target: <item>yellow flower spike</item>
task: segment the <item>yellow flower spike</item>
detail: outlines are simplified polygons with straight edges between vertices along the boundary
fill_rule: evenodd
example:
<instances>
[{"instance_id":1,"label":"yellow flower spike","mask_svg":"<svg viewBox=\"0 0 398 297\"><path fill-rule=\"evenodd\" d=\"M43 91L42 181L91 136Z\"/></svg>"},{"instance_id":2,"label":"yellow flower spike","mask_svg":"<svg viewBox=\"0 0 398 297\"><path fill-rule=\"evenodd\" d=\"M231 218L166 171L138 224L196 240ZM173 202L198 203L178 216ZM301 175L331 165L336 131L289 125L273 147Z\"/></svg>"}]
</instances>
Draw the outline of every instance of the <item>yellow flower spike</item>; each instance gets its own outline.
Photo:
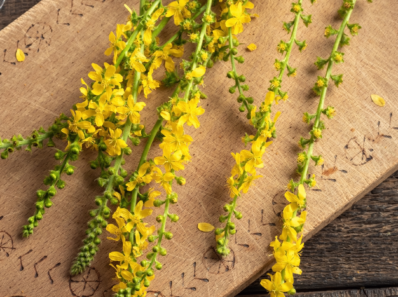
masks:
<instances>
[{"instance_id":1,"label":"yellow flower spike","mask_svg":"<svg viewBox=\"0 0 398 297\"><path fill-rule=\"evenodd\" d=\"M16 51L16 58L18 62L23 62L25 60L25 56L24 52L20 49L18 48Z\"/></svg>"},{"instance_id":2,"label":"yellow flower spike","mask_svg":"<svg viewBox=\"0 0 398 297\"><path fill-rule=\"evenodd\" d=\"M132 95L129 95L127 102L127 107L121 107L117 109L117 112L121 114L121 115L128 116L132 124L139 124L140 122L140 116L139 112L143 110L143 108L147 105L143 102L139 102L135 103Z\"/></svg>"},{"instance_id":3,"label":"yellow flower spike","mask_svg":"<svg viewBox=\"0 0 398 297\"><path fill-rule=\"evenodd\" d=\"M174 16L174 22L176 26L180 25L180 23L184 21L184 17L186 18L190 18L191 14L187 8L185 7L189 0L178 0L172 2L167 6L168 10L167 9L166 17L169 17Z\"/></svg>"},{"instance_id":4,"label":"yellow flower spike","mask_svg":"<svg viewBox=\"0 0 398 297\"><path fill-rule=\"evenodd\" d=\"M192 137L184 133L184 129L182 125L180 127L177 123L172 123L172 132L166 129L162 129L161 133L164 135L162 143L158 146L163 149L161 150L168 151L174 151L181 150L185 158L189 156L189 146L193 141Z\"/></svg>"},{"instance_id":5,"label":"yellow flower spike","mask_svg":"<svg viewBox=\"0 0 398 297\"><path fill-rule=\"evenodd\" d=\"M203 232L209 232L213 231L215 227L212 225L208 223L199 223L198 225L198 229Z\"/></svg>"},{"instance_id":6,"label":"yellow flower spike","mask_svg":"<svg viewBox=\"0 0 398 297\"><path fill-rule=\"evenodd\" d=\"M256 45L253 43L251 44L246 48L251 51L255 51L257 49L257 45Z\"/></svg>"},{"instance_id":7,"label":"yellow flower spike","mask_svg":"<svg viewBox=\"0 0 398 297\"><path fill-rule=\"evenodd\" d=\"M373 102L377 105L381 107L384 107L386 104L385 100L381 97L377 95L373 94L372 96L371 94L371 98Z\"/></svg>"},{"instance_id":8,"label":"yellow flower spike","mask_svg":"<svg viewBox=\"0 0 398 297\"><path fill-rule=\"evenodd\" d=\"M242 2L238 2L237 4L234 4L230 6L230 11L233 18L228 19L225 24L228 28L232 27L232 33L235 35L239 34L243 32L243 25L244 23L248 23L251 21L251 17L247 14L246 14L242 5Z\"/></svg>"},{"instance_id":9,"label":"yellow flower spike","mask_svg":"<svg viewBox=\"0 0 398 297\"><path fill-rule=\"evenodd\" d=\"M282 282L282 276L280 272L276 272L275 275L273 275L267 274L271 276L271 280L264 279L259 283L270 293L270 297L284 297L286 292L290 291L293 287L293 283L291 282Z\"/></svg>"}]
</instances>

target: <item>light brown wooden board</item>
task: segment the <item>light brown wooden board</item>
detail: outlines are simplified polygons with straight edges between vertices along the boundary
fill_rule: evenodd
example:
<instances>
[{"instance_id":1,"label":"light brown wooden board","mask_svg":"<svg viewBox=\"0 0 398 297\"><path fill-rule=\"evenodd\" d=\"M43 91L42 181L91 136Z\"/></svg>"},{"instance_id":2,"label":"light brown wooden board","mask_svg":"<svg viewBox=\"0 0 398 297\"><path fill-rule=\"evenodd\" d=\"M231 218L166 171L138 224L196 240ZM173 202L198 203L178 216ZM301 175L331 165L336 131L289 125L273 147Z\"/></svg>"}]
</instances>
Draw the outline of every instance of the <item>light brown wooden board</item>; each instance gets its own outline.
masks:
<instances>
[{"instance_id":1,"label":"light brown wooden board","mask_svg":"<svg viewBox=\"0 0 398 297\"><path fill-rule=\"evenodd\" d=\"M303 111L315 112L317 101L310 90L318 75L324 75L324 71L317 72L313 64L317 55L327 57L334 41L323 38L324 28L330 24L337 26L340 21L336 16L341 0L320 1L313 8L305 1L305 12L313 14L313 23L308 30L301 25L298 37L307 40L309 47L302 55L294 48L291 65L299 68L296 79L285 79L283 88L290 91L290 101L277 107L283 112L278 125L278 137L264 158L266 165L259 173L264 176L251 191L240 200L238 209L245 215L237 225L238 234L231 238L232 256L220 262L213 251L214 235L198 232L197 222L208 222L219 227L218 217L229 198L224 185L233 163L230 153L242 150L241 136L252 131L245 118L237 109L236 96L228 93L229 80L224 76L230 67L228 63L220 64L207 72L205 91L210 99L201 103L206 109L200 130L189 130L195 141L192 147L193 161L186 168L187 185L178 189L179 203L171 208L181 217L179 223L169 226L175 237L165 244L169 255L161 259L165 269L157 273L148 296L233 296L273 264L269 243L281 231L277 214L283 207L282 195L288 180L294 177L298 139L309 131L301 120ZM308 191L308 221L305 228L305 239L309 238L379 183L397 168L398 119L396 98L398 91L396 84L398 64L396 57L398 43L394 18L398 2L393 0L378 1L372 5L359 0L351 21L361 23L363 29L346 52L344 65L335 67L334 74L344 73L346 82L338 89L331 86L326 103L336 107L338 112L334 121L327 121L323 139L316 146L315 153L325 156L325 168L310 168L318 177L319 189ZM95 208L93 197L103 190L95 183L99 173L90 169L87 162L95 157L92 152L84 152L76 164L78 168L73 176L66 177L67 187L56 195L54 206L47 212L30 239L21 239L21 227L34 210L35 190L43 188L42 179L58 162L53 159L54 149L46 148L39 151L14 153L8 160L0 162L0 240L2 247L0 251L0 296L111 296L114 273L108 264L108 252L120 249L120 244L105 240L88 276L69 278L69 268L84 238L89 209ZM102 54L108 45L107 37L117 22L123 22L127 16L122 1L75 0L72 7L71 0L45 0L0 32L0 49L4 54L4 61L0 61L0 136L9 137L16 133L27 135L40 126L48 127L58 114L68 111L79 98L80 77L86 78L93 62L101 64L105 58ZM289 1L255 1L260 18L249 24L241 40L247 44L255 41L259 50L245 54L246 62L238 71L245 74L257 103L263 100L269 80L274 76L273 63L278 56L275 49L280 39L289 37L281 29L281 22L292 19ZM153 126L155 107L170 95L170 90L161 90L148 100L142 121ZM14 63L17 41L28 55L24 63ZM369 96L373 93L383 96L388 104L383 108L374 105ZM128 169L134 169L142 147L128 159ZM129 6L137 7L138 0L128 1ZM150 157L161 153L156 145Z\"/></svg>"}]
</instances>

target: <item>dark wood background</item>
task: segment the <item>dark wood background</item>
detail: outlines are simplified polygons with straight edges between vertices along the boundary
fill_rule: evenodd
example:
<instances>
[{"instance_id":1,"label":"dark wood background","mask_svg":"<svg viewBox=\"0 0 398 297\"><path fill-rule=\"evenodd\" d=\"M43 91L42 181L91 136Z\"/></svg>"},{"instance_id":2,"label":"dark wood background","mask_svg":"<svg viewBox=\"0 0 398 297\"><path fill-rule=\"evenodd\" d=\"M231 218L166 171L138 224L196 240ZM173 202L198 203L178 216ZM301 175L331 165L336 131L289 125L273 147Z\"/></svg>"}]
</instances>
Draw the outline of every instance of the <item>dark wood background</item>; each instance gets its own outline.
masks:
<instances>
[{"instance_id":1,"label":"dark wood background","mask_svg":"<svg viewBox=\"0 0 398 297\"><path fill-rule=\"evenodd\" d=\"M398 273L398 223L398 171L375 189L306 243L302 258L302 265L303 275L296 278L295 286L300 296L311 297L363 297L381 297L385 296L398 297ZM41 0L6 0L5 4L0 11L0 30L6 26ZM259 285L261 278L241 292L240 297L265 296L265 290Z\"/></svg>"}]
</instances>

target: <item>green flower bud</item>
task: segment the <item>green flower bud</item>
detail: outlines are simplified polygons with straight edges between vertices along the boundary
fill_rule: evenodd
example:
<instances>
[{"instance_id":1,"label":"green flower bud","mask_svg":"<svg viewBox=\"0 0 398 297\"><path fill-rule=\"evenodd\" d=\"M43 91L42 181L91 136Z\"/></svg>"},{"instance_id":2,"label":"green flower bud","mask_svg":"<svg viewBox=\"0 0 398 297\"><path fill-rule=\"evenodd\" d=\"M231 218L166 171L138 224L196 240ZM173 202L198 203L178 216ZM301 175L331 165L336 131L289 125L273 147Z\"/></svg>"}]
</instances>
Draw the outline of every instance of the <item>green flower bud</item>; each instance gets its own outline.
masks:
<instances>
[{"instance_id":1,"label":"green flower bud","mask_svg":"<svg viewBox=\"0 0 398 297\"><path fill-rule=\"evenodd\" d=\"M248 91L249 90L249 86L245 84L245 85L242 86L243 91Z\"/></svg>"},{"instance_id":2,"label":"green flower bud","mask_svg":"<svg viewBox=\"0 0 398 297\"><path fill-rule=\"evenodd\" d=\"M51 200L50 199L46 199L44 205L46 208L50 208L53 204Z\"/></svg>"},{"instance_id":3,"label":"green flower bud","mask_svg":"<svg viewBox=\"0 0 398 297\"><path fill-rule=\"evenodd\" d=\"M67 175L72 175L74 172L74 168L71 166L70 166L66 168L65 171Z\"/></svg>"},{"instance_id":4,"label":"green flower bud","mask_svg":"<svg viewBox=\"0 0 398 297\"><path fill-rule=\"evenodd\" d=\"M113 205L117 205L119 202L119 200L113 197L113 198L110 199L111 204Z\"/></svg>"},{"instance_id":5,"label":"green flower bud","mask_svg":"<svg viewBox=\"0 0 398 297\"><path fill-rule=\"evenodd\" d=\"M111 175L115 175L116 171L117 170L113 167L111 167L108 169L108 173Z\"/></svg>"},{"instance_id":6,"label":"green flower bud","mask_svg":"<svg viewBox=\"0 0 398 297\"><path fill-rule=\"evenodd\" d=\"M227 74L227 77L230 78L235 78L235 75L233 71L229 71Z\"/></svg>"},{"instance_id":7,"label":"green flower bud","mask_svg":"<svg viewBox=\"0 0 398 297\"><path fill-rule=\"evenodd\" d=\"M235 229L236 227L234 223L233 222L229 222L228 225L229 228L231 229Z\"/></svg>"},{"instance_id":8,"label":"green flower bud","mask_svg":"<svg viewBox=\"0 0 398 297\"><path fill-rule=\"evenodd\" d=\"M52 186L48 189L47 194L50 198L51 197L55 196L57 192L54 186Z\"/></svg>"},{"instance_id":9,"label":"green flower bud","mask_svg":"<svg viewBox=\"0 0 398 297\"><path fill-rule=\"evenodd\" d=\"M162 264L160 262L156 262L155 268L158 270L161 270L162 268Z\"/></svg>"},{"instance_id":10,"label":"green flower bud","mask_svg":"<svg viewBox=\"0 0 398 297\"><path fill-rule=\"evenodd\" d=\"M186 184L186 179L183 177L176 177L177 184L183 186Z\"/></svg>"},{"instance_id":11,"label":"green flower bud","mask_svg":"<svg viewBox=\"0 0 398 297\"><path fill-rule=\"evenodd\" d=\"M232 48L231 53L233 55L237 55L238 54L238 50L236 48Z\"/></svg>"},{"instance_id":12,"label":"green flower bud","mask_svg":"<svg viewBox=\"0 0 398 297\"><path fill-rule=\"evenodd\" d=\"M242 219L243 216L242 213L235 210L234 213L234 214L237 220L238 218L238 220Z\"/></svg>"},{"instance_id":13,"label":"green flower bud","mask_svg":"<svg viewBox=\"0 0 398 297\"><path fill-rule=\"evenodd\" d=\"M129 147L125 147L127 148L124 148L123 152L124 150L124 154L128 155L127 156L131 155L132 151L133 150Z\"/></svg>"},{"instance_id":14,"label":"green flower bud","mask_svg":"<svg viewBox=\"0 0 398 297\"><path fill-rule=\"evenodd\" d=\"M241 82L245 82L246 80L245 76L243 75L242 75L238 77L238 80Z\"/></svg>"},{"instance_id":15,"label":"green flower bud","mask_svg":"<svg viewBox=\"0 0 398 297\"><path fill-rule=\"evenodd\" d=\"M247 99L246 99L249 104L253 104L254 100L252 97L247 97Z\"/></svg>"},{"instance_id":16,"label":"green flower bud","mask_svg":"<svg viewBox=\"0 0 398 297\"><path fill-rule=\"evenodd\" d=\"M2 152L1 155L1 159L7 159L8 157L8 150L7 152L6 150Z\"/></svg>"},{"instance_id":17,"label":"green flower bud","mask_svg":"<svg viewBox=\"0 0 398 297\"><path fill-rule=\"evenodd\" d=\"M224 229L222 228L217 228L215 232L216 235L219 235L223 233L224 231Z\"/></svg>"},{"instance_id":18,"label":"green flower bud","mask_svg":"<svg viewBox=\"0 0 398 297\"><path fill-rule=\"evenodd\" d=\"M98 166L98 162L96 161L92 161L90 162L90 166L92 169L96 169Z\"/></svg>"},{"instance_id":19,"label":"green flower bud","mask_svg":"<svg viewBox=\"0 0 398 297\"><path fill-rule=\"evenodd\" d=\"M170 232L165 232L164 234L166 239L171 240L173 238L173 234Z\"/></svg>"},{"instance_id":20,"label":"green flower bud","mask_svg":"<svg viewBox=\"0 0 398 297\"><path fill-rule=\"evenodd\" d=\"M222 214L219 218L219 222L223 223L224 222L227 220L228 216L223 216Z\"/></svg>"},{"instance_id":21,"label":"green flower bud","mask_svg":"<svg viewBox=\"0 0 398 297\"><path fill-rule=\"evenodd\" d=\"M235 234L237 230L235 229L233 229L228 232L232 235L234 235Z\"/></svg>"},{"instance_id":22,"label":"green flower bud","mask_svg":"<svg viewBox=\"0 0 398 297\"><path fill-rule=\"evenodd\" d=\"M164 219L165 218L161 215L160 215L156 217L156 221L159 223L161 223Z\"/></svg>"},{"instance_id":23,"label":"green flower bud","mask_svg":"<svg viewBox=\"0 0 398 297\"><path fill-rule=\"evenodd\" d=\"M135 138L131 138L131 140L134 146L138 146L140 143L140 139L138 138L133 137Z\"/></svg>"},{"instance_id":24,"label":"green flower bud","mask_svg":"<svg viewBox=\"0 0 398 297\"><path fill-rule=\"evenodd\" d=\"M165 203L165 201L161 200L154 200L153 204L154 204L155 207L159 207Z\"/></svg>"},{"instance_id":25,"label":"green flower bud","mask_svg":"<svg viewBox=\"0 0 398 297\"><path fill-rule=\"evenodd\" d=\"M229 89L229 93L234 94L236 91L236 87L234 86Z\"/></svg>"},{"instance_id":26,"label":"green flower bud","mask_svg":"<svg viewBox=\"0 0 398 297\"><path fill-rule=\"evenodd\" d=\"M54 156L56 160L60 160L64 157L64 153L60 151L57 151Z\"/></svg>"},{"instance_id":27,"label":"green flower bud","mask_svg":"<svg viewBox=\"0 0 398 297\"><path fill-rule=\"evenodd\" d=\"M95 203L97 206L101 206L103 202L102 199L103 198L98 197L95 199Z\"/></svg>"},{"instance_id":28,"label":"green flower bud","mask_svg":"<svg viewBox=\"0 0 398 297\"><path fill-rule=\"evenodd\" d=\"M244 112L245 110L245 106L243 103L239 108L240 113L241 112Z\"/></svg>"},{"instance_id":29,"label":"green flower bud","mask_svg":"<svg viewBox=\"0 0 398 297\"><path fill-rule=\"evenodd\" d=\"M160 252L159 252L161 256L166 256L167 254L167 252L165 248L161 247L160 250Z\"/></svg>"},{"instance_id":30,"label":"green flower bud","mask_svg":"<svg viewBox=\"0 0 398 297\"><path fill-rule=\"evenodd\" d=\"M152 249L153 252L155 253L159 252L159 247L158 246L154 246Z\"/></svg>"},{"instance_id":31,"label":"green flower bud","mask_svg":"<svg viewBox=\"0 0 398 297\"><path fill-rule=\"evenodd\" d=\"M151 286L150 285L150 282L146 277L144 281L144 286L147 287Z\"/></svg>"},{"instance_id":32,"label":"green flower bud","mask_svg":"<svg viewBox=\"0 0 398 297\"><path fill-rule=\"evenodd\" d=\"M113 197L111 192L110 191L106 191L104 195L105 198L109 200L110 199Z\"/></svg>"},{"instance_id":33,"label":"green flower bud","mask_svg":"<svg viewBox=\"0 0 398 297\"><path fill-rule=\"evenodd\" d=\"M104 151L108 150L107 149L107 147L105 143L101 143L99 146L99 150Z\"/></svg>"}]
</instances>

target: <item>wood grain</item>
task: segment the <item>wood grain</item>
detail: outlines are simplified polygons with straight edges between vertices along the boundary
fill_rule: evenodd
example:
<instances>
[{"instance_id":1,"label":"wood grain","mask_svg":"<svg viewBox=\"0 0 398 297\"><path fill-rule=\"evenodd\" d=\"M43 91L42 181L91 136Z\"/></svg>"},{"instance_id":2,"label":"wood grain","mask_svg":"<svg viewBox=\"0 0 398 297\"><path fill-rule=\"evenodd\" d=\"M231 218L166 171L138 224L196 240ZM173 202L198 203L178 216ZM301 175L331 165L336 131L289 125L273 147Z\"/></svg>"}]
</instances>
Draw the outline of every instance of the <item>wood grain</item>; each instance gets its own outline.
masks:
<instances>
[{"instance_id":1,"label":"wood grain","mask_svg":"<svg viewBox=\"0 0 398 297\"><path fill-rule=\"evenodd\" d=\"M302 71L296 80L286 80L285 88L291 91L291 101L279 107L283 115L279 124L279 136L266 158L268 166L260 172L264 177L241 203L240 208L245 218L238 226L238 232L232 243L235 257L231 262L219 262L212 252L213 237L196 231L196 223L203 220L216 224L223 205L228 199L223 185L232 163L228 152L242 150L242 143L235 141L249 129L243 116L236 113L237 104L224 86L228 84L225 74L228 65L217 66L208 73L205 90L211 99L204 103L207 109L201 130L191 132L196 141L193 148L194 161L186 172L189 184L179 192L181 201L176 208L182 221L171 229L176 238L168 244L169 255L164 261L166 266L153 283L154 295L160 290L164 296L233 296L272 265L268 244L279 231L277 211L281 206L279 198L288 180L293 176L298 137L287 136L304 134L308 131L301 122L301 112L315 109L316 101L309 91L318 74L312 65L316 55L326 56L332 44L323 39L323 28L330 23L337 25L339 21L334 15L341 1L333 0L307 9L308 13L314 13L314 25L309 29L301 29L299 38L308 40L308 50L299 57L297 51L292 62ZM397 1L386 1L372 7L360 1L353 17L353 22L360 22L364 29L346 53L347 63L335 70L346 74L345 85L330 92L327 100L339 110L338 120L329 123L324 139L317 146L317 153L323 154L326 160L325 175L320 168L314 171L321 179L319 183L320 191L311 191L308 208L310 214L304 237L309 238L379 183L397 168L397 144L393 113L397 104L393 99L397 94L395 70L398 66L394 54L398 41L384 38L385 31L391 27L392 14L398 7ZM0 49L6 50L0 73L1 94L0 104L8 107L0 110L0 135L8 137L17 132L27 134L39 125L50 125L53 116L68 110L78 96L79 78L89 71L91 62L99 63L104 60L102 53L106 49L108 32L113 29L116 21L126 17L121 1L76 1L72 9L70 0L44 0L0 33ZM68 279L68 269L84 235L85 213L94 206L93 197L102 191L95 184L96 173L89 170L86 162L93 157L87 151L77 165L80 171L67 180L69 186L56 197L54 208L50 210L32 238L24 240L19 239L20 227L32 211L35 191L41 184L42 176L57 163L51 159L52 149L45 149L31 155L22 153L2 164L0 192L3 211L7 209L0 227L14 239L14 246L0 270L0 293L5 294L18 294L22 291L33 296L56 294L61 297L74 295L110 294L112 272L108 266L107 253L120 247L106 241L91 271L82 278ZM265 96L264 81L269 80L272 74L262 77L257 73L269 73L276 55L273 49L284 34L269 34L280 31L280 20L292 18L287 12L290 4L270 1L260 1L257 10L267 21L258 20L249 28L243 42L257 41L260 49L247 57L245 66L239 71L246 74L252 88L250 93L259 101ZM153 108L169 94L163 89L148 102L148 110L143 119L150 126L153 122ZM24 63L14 65L14 55L18 39L24 47L32 43L26 50L29 55ZM374 106L369 97L370 93L378 93L387 99L388 105L384 109ZM52 271L53 284L46 273L58 263L62 263ZM133 168L137 158L132 156L129 169ZM19 263L22 259L25 269L20 272ZM130 6L135 6L138 1L131 1ZM226 265L235 269L224 269Z\"/></svg>"},{"instance_id":2,"label":"wood grain","mask_svg":"<svg viewBox=\"0 0 398 297\"><path fill-rule=\"evenodd\" d=\"M394 297L398 296L398 287L389 287L391 288L369 289L356 289L348 290L328 291L310 292L302 293L298 293L294 296L307 297ZM265 297L270 295L249 295L251 297ZM248 295L240 297L249 297Z\"/></svg>"}]
</instances>

